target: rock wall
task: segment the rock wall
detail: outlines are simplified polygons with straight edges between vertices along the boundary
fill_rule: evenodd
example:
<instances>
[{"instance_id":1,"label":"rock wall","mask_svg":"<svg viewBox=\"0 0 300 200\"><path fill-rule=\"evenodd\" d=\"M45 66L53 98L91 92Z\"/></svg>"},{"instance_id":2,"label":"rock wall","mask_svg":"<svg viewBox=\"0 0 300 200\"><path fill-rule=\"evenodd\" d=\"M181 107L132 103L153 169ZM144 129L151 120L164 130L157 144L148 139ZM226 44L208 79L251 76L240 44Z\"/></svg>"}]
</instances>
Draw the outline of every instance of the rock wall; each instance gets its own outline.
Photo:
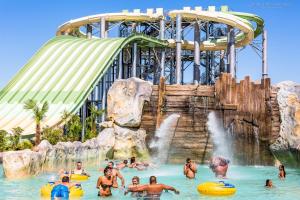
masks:
<instances>
[{"instance_id":1,"label":"rock wall","mask_svg":"<svg viewBox=\"0 0 300 200\"><path fill-rule=\"evenodd\" d=\"M300 150L300 85L290 81L286 81L280 83L276 85L278 89L277 96L277 100L279 105L280 117L281 118L280 131L278 139L271 145L271 149L274 151L295 150Z\"/></svg>"},{"instance_id":2,"label":"rock wall","mask_svg":"<svg viewBox=\"0 0 300 200\"><path fill-rule=\"evenodd\" d=\"M46 140L42 141L35 151L28 150L5 152L3 155L3 168L5 176L9 178L23 177L30 175L35 175L43 171L50 171L73 166L75 162L81 160L85 165L94 164L99 164L99 161L107 157L113 159L127 159L132 156L140 157L141 159L145 159L149 157L148 151L145 143L146 133L144 129L140 128L142 112L145 101L149 101L152 90L151 83L135 78L131 78L126 80L117 80L109 90L107 99L108 107L107 111L109 120L99 124L103 129L96 137L83 143L79 142L60 142L56 145L52 145Z\"/></svg>"}]
</instances>

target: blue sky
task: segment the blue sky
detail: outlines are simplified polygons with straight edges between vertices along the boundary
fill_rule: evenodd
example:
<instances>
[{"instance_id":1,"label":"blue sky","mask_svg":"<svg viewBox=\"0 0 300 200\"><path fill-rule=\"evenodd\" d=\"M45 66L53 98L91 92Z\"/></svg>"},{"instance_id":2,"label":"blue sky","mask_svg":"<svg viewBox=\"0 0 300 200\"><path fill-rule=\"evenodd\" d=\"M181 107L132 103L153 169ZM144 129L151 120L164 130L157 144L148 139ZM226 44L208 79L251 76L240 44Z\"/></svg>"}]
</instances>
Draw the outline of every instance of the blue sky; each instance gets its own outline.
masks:
<instances>
[{"instance_id":1,"label":"blue sky","mask_svg":"<svg viewBox=\"0 0 300 200\"><path fill-rule=\"evenodd\" d=\"M167 10L175 9L179 9L185 6L199 6L206 7L210 5L220 6L223 5L228 5L232 11L237 11L254 13L264 18L268 32L268 53L269 73L273 83L277 83L284 80L291 80L300 83L300 67L299 63L300 57L300 21L299 15L300 9L300 1L294 0L269 0L261 1L255 0L225 1L191 0L117 0L31 0L0 0L0 22L1 26L0 49L0 88L4 87L13 76L47 40L54 37L56 29L59 25L71 19L93 14L109 12L117 12L127 8L129 10L137 8L141 9L162 7ZM246 75L250 75L252 79L256 80L260 78L261 74L261 64L259 58L252 49L248 47L238 55L239 59L237 75L240 80Z\"/></svg>"}]
</instances>

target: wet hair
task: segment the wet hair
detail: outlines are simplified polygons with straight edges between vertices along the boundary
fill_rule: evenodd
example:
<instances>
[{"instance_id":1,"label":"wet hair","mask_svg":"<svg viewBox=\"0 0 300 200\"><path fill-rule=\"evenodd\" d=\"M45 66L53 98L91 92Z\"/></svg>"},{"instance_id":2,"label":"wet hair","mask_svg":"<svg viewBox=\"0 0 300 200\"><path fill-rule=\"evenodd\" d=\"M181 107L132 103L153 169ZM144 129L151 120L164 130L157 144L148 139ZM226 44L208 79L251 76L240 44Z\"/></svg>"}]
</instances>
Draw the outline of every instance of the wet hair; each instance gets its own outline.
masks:
<instances>
[{"instance_id":1,"label":"wet hair","mask_svg":"<svg viewBox=\"0 0 300 200\"><path fill-rule=\"evenodd\" d=\"M131 157L130 160L130 164L136 163L135 162L135 157Z\"/></svg>"},{"instance_id":2,"label":"wet hair","mask_svg":"<svg viewBox=\"0 0 300 200\"><path fill-rule=\"evenodd\" d=\"M112 164L112 166L114 166L114 162L112 161L108 162Z\"/></svg>"},{"instance_id":3,"label":"wet hair","mask_svg":"<svg viewBox=\"0 0 300 200\"><path fill-rule=\"evenodd\" d=\"M128 163L128 160L124 160L123 163L126 164Z\"/></svg>"},{"instance_id":4,"label":"wet hair","mask_svg":"<svg viewBox=\"0 0 300 200\"><path fill-rule=\"evenodd\" d=\"M82 164L82 162L81 161L77 161L76 164Z\"/></svg>"},{"instance_id":5,"label":"wet hair","mask_svg":"<svg viewBox=\"0 0 300 200\"><path fill-rule=\"evenodd\" d=\"M109 171L112 169L109 167L105 167L104 172L103 170L104 174L104 175Z\"/></svg>"},{"instance_id":6,"label":"wet hair","mask_svg":"<svg viewBox=\"0 0 300 200\"><path fill-rule=\"evenodd\" d=\"M150 185L152 183L156 183L157 180L155 176L150 176L149 183L150 181Z\"/></svg>"},{"instance_id":7,"label":"wet hair","mask_svg":"<svg viewBox=\"0 0 300 200\"><path fill-rule=\"evenodd\" d=\"M280 169L283 170L284 179L286 176L286 174L284 165L280 165L279 167L279 171Z\"/></svg>"},{"instance_id":8,"label":"wet hair","mask_svg":"<svg viewBox=\"0 0 300 200\"><path fill-rule=\"evenodd\" d=\"M140 180L138 176L135 176L131 179L134 180L134 179L137 180L138 184L140 181Z\"/></svg>"},{"instance_id":9,"label":"wet hair","mask_svg":"<svg viewBox=\"0 0 300 200\"><path fill-rule=\"evenodd\" d=\"M190 162L191 160L192 159L188 158L186 159L186 163Z\"/></svg>"},{"instance_id":10,"label":"wet hair","mask_svg":"<svg viewBox=\"0 0 300 200\"><path fill-rule=\"evenodd\" d=\"M268 187L271 180L269 179L267 179L265 185L267 187Z\"/></svg>"},{"instance_id":11,"label":"wet hair","mask_svg":"<svg viewBox=\"0 0 300 200\"><path fill-rule=\"evenodd\" d=\"M68 182L66 183L69 183L69 177L68 176L64 176L62 179L62 182L64 183Z\"/></svg>"}]
</instances>

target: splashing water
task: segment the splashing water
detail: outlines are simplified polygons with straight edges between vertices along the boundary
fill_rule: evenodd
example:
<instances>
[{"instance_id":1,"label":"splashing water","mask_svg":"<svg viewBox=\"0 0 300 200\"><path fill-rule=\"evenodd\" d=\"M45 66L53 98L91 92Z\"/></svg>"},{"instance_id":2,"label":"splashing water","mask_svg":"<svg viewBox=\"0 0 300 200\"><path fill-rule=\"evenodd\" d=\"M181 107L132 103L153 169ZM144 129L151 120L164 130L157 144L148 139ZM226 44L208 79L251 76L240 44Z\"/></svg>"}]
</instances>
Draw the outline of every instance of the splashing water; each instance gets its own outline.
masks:
<instances>
[{"instance_id":1,"label":"splashing water","mask_svg":"<svg viewBox=\"0 0 300 200\"><path fill-rule=\"evenodd\" d=\"M233 158L233 152L231 148L232 144L231 140L230 140L228 132L224 129L222 121L218 118L215 112L210 112L208 116L208 120L207 123L208 129L212 137L213 142L214 146L214 150L213 155L215 156L219 156L232 160Z\"/></svg>"},{"instance_id":2,"label":"splashing water","mask_svg":"<svg viewBox=\"0 0 300 200\"><path fill-rule=\"evenodd\" d=\"M179 114L173 114L164 119L164 120L158 129L156 130L154 139L151 140L149 147L155 151L154 155L152 156L153 162L158 163L166 163L168 158L168 154L176 126L178 120L180 116Z\"/></svg>"}]
</instances>

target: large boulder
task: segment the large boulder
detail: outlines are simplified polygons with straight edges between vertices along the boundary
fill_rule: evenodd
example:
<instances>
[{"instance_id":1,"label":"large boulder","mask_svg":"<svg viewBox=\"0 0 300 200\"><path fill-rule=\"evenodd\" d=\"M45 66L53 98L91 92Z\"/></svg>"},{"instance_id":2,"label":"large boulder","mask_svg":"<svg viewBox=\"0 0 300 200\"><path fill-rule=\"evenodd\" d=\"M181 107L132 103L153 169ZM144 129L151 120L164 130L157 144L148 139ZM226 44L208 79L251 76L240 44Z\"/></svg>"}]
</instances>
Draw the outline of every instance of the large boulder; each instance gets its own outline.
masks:
<instances>
[{"instance_id":1,"label":"large boulder","mask_svg":"<svg viewBox=\"0 0 300 200\"><path fill-rule=\"evenodd\" d=\"M8 178L24 177L30 175L34 175L39 174L42 170L43 165L45 157L44 157L42 153L32 151L28 149L20 151L11 151L3 153L3 167L4 175Z\"/></svg>"},{"instance_id":2,"label":"large boulder","mask_svg":"<svg viewBox=\"0 0 300 200\"><path fill-rule=\"evenodd\" d=\"M280 137L276 140L274 144L271 145L271 149L274 151L279 151L293 149L300 149L300 85L295 83L291 81L285 81L276 85L279 89L277 95L277 100L279 105L281 121L280 132Z\"/></svg>"},{"instance_id":3,"label":"large boulder","mask_svg":"<svg viewBox=\"0 0 300 200\"><path fill-rule=\"evenodd\" d=\"M116 159L125 159L129 158L133 156L137 157L146 158L148 157L148 152L145 141L146 135L146 131L143 129L130 129L121 127L117 125L114 126L115 134L115 143L113 149L114 154L113 158Z\"/></svg>"},{"instance_id":4,"label":"large boulder","mask_svg":"<svg viewBox=\"0 0 300 200\"><path fill-rule=\"evenodd\" d=\"M152 88L151 83L142 80L137 78L130 78L128 79L123 79L115 81L108 91L107 102L107 112L108 118L113 121L120 126L125 127L139 127L141 123L141 118L143 109L144 101L149 101L152 92Z\"/></svg>"},{"instance_id":5,"label":"large boulder","mask_svg":"<svg viewBox=\"0 0 300 200\"><path fill-rule=\"evenodd\" d=\"M60 142L55 145L51 145L47 140L43 140L37 147L34 152L28 149L20 151L11 151L3 153L3 167L4 175L8 178L20 178L32 175L36 175L43 171L56 170L60 168L69 168L74 166L74 162L81 160L85 165L92 164L97 164L115 144L115 134L113 128L107 128L100 132L97 137L89 140L83 143L77 141L75 142Z\"/></svg>"}]
</instances>

